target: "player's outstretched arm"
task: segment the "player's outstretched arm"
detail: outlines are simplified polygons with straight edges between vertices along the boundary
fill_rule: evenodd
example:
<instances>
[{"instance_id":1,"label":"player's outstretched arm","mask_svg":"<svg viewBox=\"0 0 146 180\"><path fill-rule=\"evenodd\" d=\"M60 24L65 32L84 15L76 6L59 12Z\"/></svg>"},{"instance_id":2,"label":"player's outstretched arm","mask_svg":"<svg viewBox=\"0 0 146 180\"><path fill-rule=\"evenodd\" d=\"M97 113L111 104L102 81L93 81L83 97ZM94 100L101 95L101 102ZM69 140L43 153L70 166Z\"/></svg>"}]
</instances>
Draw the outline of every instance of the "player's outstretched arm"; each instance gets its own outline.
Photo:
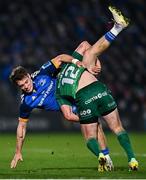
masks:
<instances>
[{"instance_id":1,"label":"player's outstretched arm","mask_svg":"<svg viewBox=\"0 0 146 180\"><path fill-rule=\"evenodd\" d=\"M74 63L75 62L73 57L69 55L65 54L62 54L57 56L51 60L53 64L54 64L56 68L59 68L60 66L63 62L66 63ZM82 62L78 61L76 62L77 66L82 66Z\"/></svg>"},{"instance_id":2,"label":"player's outstretched arm","mask_svg":"<svg viewBox=\"0 0 146 180\"><path fill-rule=\"evenodd\" d=\"M26 129L27 122L23 122L19 121L17 129L17 133L16 146L16 151L14 156L11 162L11 163L10 167L12 168L16 168L17 164L19 161L23 161L22 154L22 150L24 139L25 139Z\"/></svg>"}]
</instances>

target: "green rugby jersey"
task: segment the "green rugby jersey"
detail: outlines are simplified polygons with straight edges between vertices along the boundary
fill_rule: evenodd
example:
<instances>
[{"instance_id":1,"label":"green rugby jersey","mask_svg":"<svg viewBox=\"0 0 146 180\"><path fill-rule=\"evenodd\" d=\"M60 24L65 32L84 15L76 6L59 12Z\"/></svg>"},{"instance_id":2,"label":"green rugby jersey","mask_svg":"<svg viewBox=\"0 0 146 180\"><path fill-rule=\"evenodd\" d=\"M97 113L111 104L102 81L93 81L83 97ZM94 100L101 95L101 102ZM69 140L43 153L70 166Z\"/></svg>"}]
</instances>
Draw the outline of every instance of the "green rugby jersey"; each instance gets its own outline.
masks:
<instances>
[{"instance_id":1,"label":"green rugby jersey","mask_svg":"<svg viewBox=\"0 0 146 180\"><path fill-rule=\"evenodd\" d=\"M78 85L78 84L80 77L85 70L85 68L81 67L79 67L76 65L72 63L64 65L61 70L59 74L57 79L56 96L57 98L58 96L63 97L69 99L75 99L76 89L77 91Z\"/></svg>"}]
</instances>

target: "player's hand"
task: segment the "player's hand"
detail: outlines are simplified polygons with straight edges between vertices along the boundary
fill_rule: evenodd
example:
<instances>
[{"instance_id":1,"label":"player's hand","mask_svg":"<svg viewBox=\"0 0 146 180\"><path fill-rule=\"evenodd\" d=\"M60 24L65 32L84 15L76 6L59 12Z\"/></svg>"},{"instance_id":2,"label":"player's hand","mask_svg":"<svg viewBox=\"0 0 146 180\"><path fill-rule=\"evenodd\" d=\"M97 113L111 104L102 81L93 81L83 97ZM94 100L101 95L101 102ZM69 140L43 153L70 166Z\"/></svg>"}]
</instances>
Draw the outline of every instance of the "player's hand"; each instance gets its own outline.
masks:
<instances>
[{"instance_id":1,"label":"player's hand","mask_svg":"<svg viewBox=\"0 0 146 180\"><path fill-rule=\"evenodd\" d=\"M101 67L100 67L96 65L94 67L88 68L88 70L91 74L96 75L98 75L101 71Z\"/></svg>"},{"instance_id":2,"label":"player's hand","mask_svg":"<svg viewBox=\"0 0 146 180\"><path fill-rule=\"evenodd\" d=\"M79 61L75 64L79 67L84 67L84 66L83 62Z\"/></svg>"},{"instance_id":3,"label":"player's hand","mask_svg":"<svg viewBox=\"0 0 146 180\"><path fill-rule=\"evenodd\" d=\"M11 168L16 168L17 164L19 161L23 161L22 154L20 153L16 153L14 156L13 160L11 162Z\"/></svg>"},{"instance_id":4,"label":"player's hand","mask_svg":"<svg viewBox=\"0 0 146 180\"><path fill-rule=\"evenodd\" d=\"M92 74L97 76L101 71L101 64L99 59L97 58L96 64L95 65L91 65L91 66L87 68L90 73L92 73Z\"/></svg>"}]
</instances>

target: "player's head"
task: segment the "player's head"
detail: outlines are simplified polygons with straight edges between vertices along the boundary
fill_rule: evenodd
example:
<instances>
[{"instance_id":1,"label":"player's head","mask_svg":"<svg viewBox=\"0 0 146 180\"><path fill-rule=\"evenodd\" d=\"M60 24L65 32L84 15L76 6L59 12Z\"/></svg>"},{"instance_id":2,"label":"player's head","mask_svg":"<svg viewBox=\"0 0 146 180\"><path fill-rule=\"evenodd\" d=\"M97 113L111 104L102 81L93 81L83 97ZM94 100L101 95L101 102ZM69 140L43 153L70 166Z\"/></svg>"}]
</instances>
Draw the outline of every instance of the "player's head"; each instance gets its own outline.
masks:
<instances>
[{"instance_id":1,"label":"player's head","mask_svg":"<svg viewBox=\"0 0 146 180\"><path fill-rule=\"evenodd\" d=\"M17 85L21 90L27 93L28 93L32 92L33 88L33 82L30 75L27 71L26 69L21 66L17 66L19 67L14 68L11 73L9 78L11 79L9 80L13 81L11 82Z\"/></svg>"}]
</instances>

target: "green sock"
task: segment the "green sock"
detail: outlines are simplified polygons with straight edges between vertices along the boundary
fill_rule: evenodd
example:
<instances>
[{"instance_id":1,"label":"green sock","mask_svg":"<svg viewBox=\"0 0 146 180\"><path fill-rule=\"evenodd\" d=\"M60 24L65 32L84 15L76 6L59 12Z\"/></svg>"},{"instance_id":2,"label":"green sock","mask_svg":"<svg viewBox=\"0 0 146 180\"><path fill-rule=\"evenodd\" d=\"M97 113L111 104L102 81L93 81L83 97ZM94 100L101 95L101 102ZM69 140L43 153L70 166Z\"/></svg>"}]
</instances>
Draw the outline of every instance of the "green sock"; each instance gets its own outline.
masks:
<instances>
[{"instance_id":1,"label":"green sock","mask_svg":"<svg viewBox=\"0 0 146 180\"><path fill-rule=\"evenodd\" d=\"M82 61L83 57L83 56L76 51L74 51L72 55L74 58L80 60L78 61Z\"/></svg>"},{"instance_id":2,"label":"green sock","mask_svg":"<svg viewBox=\"0 0 146 180\"><path fill-rule=\"evenodd\" d=\"M117 137L121 145L125 151L128 157L128 162L132 159L130 158L135 158L133 150L131 145L130 140L127 133L125 132L127 131L123 131L119 133L118 132Z\"/></svg>"},{"instance_id":3,"label":"green sock","mask_svg":"<svg viewBox=\"0 0 146 180\"><path fill-rule=\"evenodd\" d=\"M90 138L87 142L87 146L90 151L98 157L100 152L98 143L96 139L94 138Z\"/></svg>"}]
</instances>

